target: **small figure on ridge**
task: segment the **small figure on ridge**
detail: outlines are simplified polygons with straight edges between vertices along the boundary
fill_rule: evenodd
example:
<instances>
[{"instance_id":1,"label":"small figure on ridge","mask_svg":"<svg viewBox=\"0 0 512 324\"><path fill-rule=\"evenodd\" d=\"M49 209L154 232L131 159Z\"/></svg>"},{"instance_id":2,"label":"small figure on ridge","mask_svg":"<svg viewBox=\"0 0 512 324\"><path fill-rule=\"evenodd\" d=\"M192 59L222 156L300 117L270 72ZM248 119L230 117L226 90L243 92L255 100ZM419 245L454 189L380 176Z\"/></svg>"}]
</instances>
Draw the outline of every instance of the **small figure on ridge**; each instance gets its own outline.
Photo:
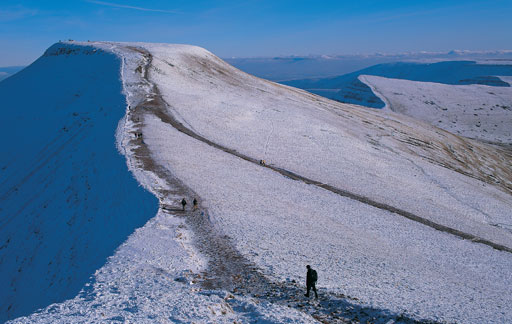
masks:
<instances>
[{"instance_id":1,"label":"small figure on ridge","mask_svg":"<svg viewBox=\"0 0 512 324\"><path fill-rule=\"evenodd\" d=\"M185 207L187 203L184 197L181 202L182 206L182 210L185 211Z\"/></svg>"}]
</instances>

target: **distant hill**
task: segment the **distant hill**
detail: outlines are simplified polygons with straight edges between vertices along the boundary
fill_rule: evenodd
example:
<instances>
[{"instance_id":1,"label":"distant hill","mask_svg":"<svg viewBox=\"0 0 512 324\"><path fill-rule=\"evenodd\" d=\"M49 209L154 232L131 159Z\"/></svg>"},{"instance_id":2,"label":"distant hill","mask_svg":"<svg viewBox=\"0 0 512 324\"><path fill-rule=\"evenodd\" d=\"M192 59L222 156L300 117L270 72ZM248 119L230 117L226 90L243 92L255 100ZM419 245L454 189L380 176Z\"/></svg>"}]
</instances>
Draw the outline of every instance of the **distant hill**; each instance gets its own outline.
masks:
<instances>
[{"instance_id":1,"label":"distant hill","mask_svg":"<svg viewBox=\"0 0 512 324\"><path fill-rule=\"evenodd\" d=\"M0 67L0 81L1 81L12 75L16 73L25 67L26 66L12 66L8 67Z\"/></svg>"},{"instance_id":2,"label":"distant hill","mask_svg":"<svg viewBox=\"0 0 512 324\"><path fill-rule=\"evenodd\" d=\"M422 82L361 75L359 80L370 87L374 93L386 102L386 111L398 112L429 123L452 133L466 137L499 144L512 143L512 88L500 86L492 87L480 84L464 85L452 85L430 82ZM506 77L502 77L507 81Z\"/></svg>"},{"instance_id":3,"label":"distant hill","mask_svg":"<svg viewBox=\"0 0 512 324\"><path fill-rule=\"evenodd\" d=\"M375 95L369 87L357 78L361 75L369 75L389 78L457 85L464 85L477 84L493 86L510 87L508 83L501 80L498 76L512 76L512 65L482 63L474 61L444 61L446 62L430 63L398 62L375 65L365 69L335 77L294 80L282 82L284 84L300 88L319 95L341 102L361 105L374 108L382 108L386 105L379 97Z\"/></svg>"}]
</instances>

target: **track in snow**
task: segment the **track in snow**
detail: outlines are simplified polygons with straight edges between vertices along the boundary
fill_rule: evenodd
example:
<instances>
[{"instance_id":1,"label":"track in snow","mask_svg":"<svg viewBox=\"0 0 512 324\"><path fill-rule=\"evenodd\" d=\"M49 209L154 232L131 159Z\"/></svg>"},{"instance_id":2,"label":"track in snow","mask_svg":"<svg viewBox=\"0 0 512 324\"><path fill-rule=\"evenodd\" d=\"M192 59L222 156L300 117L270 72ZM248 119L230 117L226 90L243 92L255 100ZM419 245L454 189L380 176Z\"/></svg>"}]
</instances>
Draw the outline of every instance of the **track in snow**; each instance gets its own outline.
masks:
<instances>
[{"instance_id":1,"label":"track in snow","mask_svg":"<svg viewBox=\"0 0 512 324\"><path fill-rule=\"evenodd\" d=\"M478 237L472 234L466 233L444 225L436 223L430 220L401 209L392 206L384 203L378 202L367 197L363 196L314 180L305 177L288 170L271 165L261 165L291 179L299 181L319 187L341 196L349 198L380 209L386 210L435 229L444 232L478 243L484 244L501 251L512 253L512 248ZM241 153L218 144L211 141L194 132L163 111L159 111L154 114L163 122L169 124L181 132L227 153L229 153L249 162L260 165L258 160Z\"/></svg>"},{"instance_id":2,"label":"track in snow","mask_svg":"<svg viewBox=\"0 0 512 324\"><path fill-rule=\"evenodd\" d=\"M404 314L396 314L384 309L365 307L358 304L356 298L327 292L320 289L318 301L306 300L303 296L305 286L294 282L274 282L260 269L237 250L228 236L222 234L211 222L207 210L200 207L197 211L189 210L184 212L178 207L161 204L162 211L176 217L182 217L194 234L194 244L201 254L208 258L207 270L195 276L194 280L199 281L207 294L220 290L229 291L232 295L251 296L265 302L291 307L303 312L324 323L351 323L355 321L378 323L387 323L392 320L404 323L435 323L427 320L416 320ZM167 114L167 105L160 94L157 87L149 81L147 74L152 61L152 55L143 48L130 48L147 58L144 79L152 88L152 95L146 97L146 100L128 112L127 116L138 128L137 132L141 134L145 115L153 115L184 133L205 143L254 163L260 162L212 142L187 128ZM199 197L195 192L154 161L148 148L141 137L134 136L130 141L130 146L134 147L134 158L144 170L151 171L167 183L169 189L156 188L158 197L162 202L172 200L178 202L183 197ZM240 309L233 303L233 311L240 313L250 312L250 310ZM225 298L228 304L236 297L229 295ZM270 167L283 174L285 170Z\"/></svg>"}]
</instances>

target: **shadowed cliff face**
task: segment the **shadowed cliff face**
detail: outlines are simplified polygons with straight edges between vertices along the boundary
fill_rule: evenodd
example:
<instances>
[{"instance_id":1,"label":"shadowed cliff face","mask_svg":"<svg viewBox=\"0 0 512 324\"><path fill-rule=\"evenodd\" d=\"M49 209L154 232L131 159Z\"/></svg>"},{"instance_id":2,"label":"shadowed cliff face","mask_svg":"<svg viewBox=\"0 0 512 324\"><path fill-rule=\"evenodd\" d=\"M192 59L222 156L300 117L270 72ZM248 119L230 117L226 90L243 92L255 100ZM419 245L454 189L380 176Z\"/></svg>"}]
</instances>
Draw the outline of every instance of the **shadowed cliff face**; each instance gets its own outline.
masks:
<instances>
[{"instance_id":1,"label":"shadowed cliff face","mask_svg":"<svg viewBox=\"0 0 512 324\"><path fill-rule=\"evenodd\" d=\"M125 114L125 101L119 76L120 62L116 56L91 48L62 46L58 44L52 47L35 63L0 84L1 111L0 126L8 138L4 143L0 160L0 274L1 281L0 298L0 322L32 312L37 309L75 296L92 275L135 228L139 227L155 214L157 207L156 199L142 189L128 171L125 159L116 149L115 134L119 121Z\"/></svg>"}]
</instances>

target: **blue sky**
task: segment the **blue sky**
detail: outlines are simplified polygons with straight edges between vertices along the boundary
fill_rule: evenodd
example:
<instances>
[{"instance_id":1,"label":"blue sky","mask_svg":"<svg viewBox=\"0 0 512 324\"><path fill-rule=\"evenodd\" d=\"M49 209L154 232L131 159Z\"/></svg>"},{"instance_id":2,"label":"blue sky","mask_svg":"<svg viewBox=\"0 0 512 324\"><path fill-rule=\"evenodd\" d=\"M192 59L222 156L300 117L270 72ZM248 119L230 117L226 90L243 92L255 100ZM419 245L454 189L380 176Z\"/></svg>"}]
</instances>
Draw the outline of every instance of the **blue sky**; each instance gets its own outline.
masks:
<instances>
[{"instance_id":1,"label":"blue sky","mask_svg":"<svg viewBox=\"0 0 512 324\"><path fill-rule=\"evenodd\" d=\"M383 52L394 53L410 51L446 51L454 49L483 50L512 49L512 0L504 0L381 1L373 0L346 1L260 0L219 1L109 0L104 1L88 0L28 0L24 1L0 0L0 66L25 65L37 58L47 47L60 40L103 40L183 43L198 45L206 48L221 57L241 57L318 54L350 54Z\"/></svg>"}]
</instances>

